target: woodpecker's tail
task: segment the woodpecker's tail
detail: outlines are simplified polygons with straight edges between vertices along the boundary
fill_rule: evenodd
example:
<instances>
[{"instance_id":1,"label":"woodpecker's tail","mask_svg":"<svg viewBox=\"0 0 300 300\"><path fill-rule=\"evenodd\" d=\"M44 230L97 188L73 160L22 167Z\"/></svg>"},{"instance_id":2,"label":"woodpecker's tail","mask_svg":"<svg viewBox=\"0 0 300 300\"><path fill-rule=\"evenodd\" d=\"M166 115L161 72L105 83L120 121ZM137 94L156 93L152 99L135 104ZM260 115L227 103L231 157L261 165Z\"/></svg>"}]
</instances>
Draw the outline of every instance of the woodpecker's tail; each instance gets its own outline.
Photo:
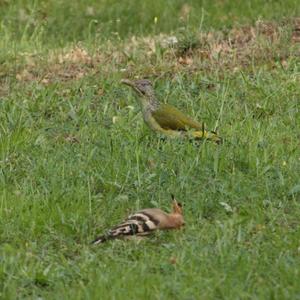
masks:
<instances>
[{"instance_id":1,"label":"woodpecker's tail","mask_svg":"<svg viewBox=\"0 0 300 300\"><path fill-rule=\"evenodd\" d=\"M223 140L222 139L216 132L212 131L208 131L204 130L205 131L195 131L191 133L193 138L197 140L200 139L205 139L210 140L218 144L222 144Z\"/></svg>"}]
</instances>

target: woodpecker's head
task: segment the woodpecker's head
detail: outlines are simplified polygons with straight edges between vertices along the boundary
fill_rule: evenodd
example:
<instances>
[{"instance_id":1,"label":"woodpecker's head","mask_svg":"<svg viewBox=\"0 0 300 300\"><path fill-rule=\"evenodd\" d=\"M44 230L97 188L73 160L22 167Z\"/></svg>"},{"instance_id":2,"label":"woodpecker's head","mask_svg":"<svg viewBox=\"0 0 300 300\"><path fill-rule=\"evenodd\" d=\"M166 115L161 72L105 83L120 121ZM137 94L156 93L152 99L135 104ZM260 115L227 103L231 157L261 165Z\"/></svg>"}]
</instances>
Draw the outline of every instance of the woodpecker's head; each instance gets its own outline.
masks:
<instances>
[{"instance_id":1,"label":"woodpecker's head","mask_svg":"<svg viewBox=\"0 0 300 300\"><path fill-rule=\"evenodd\" d=\"M136 97L137 100L140 104L143 112L155 111L160 105L157 99L156 99L154 90L152 84L149 80L145 79L135 80L132 81L127 79L124 79L120 82L133 88L134 90L140 97Z\"/></svg>"},{"instance_id":2,"label":"woodpecker's head","mask_svg":"<svg viewBox=\"0 0 300 300\"><path fill-rule=\"evenodd\" d=\"M147 80L148 79L133 80L133 81L126 79L122 79L121 82L122 83L127 85L131 87L141 96L153 96L154 94L154 92L153 87L151 81Z\"/></svg>"}]
</instances>

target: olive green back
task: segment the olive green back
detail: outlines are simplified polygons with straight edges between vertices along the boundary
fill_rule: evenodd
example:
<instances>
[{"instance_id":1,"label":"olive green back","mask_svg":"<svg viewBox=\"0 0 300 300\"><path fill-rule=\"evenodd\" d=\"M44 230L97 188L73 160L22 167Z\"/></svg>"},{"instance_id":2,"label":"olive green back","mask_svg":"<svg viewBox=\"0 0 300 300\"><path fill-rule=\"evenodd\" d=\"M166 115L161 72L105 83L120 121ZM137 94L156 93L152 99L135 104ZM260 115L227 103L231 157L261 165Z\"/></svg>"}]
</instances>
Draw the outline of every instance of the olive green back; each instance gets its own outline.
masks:
<instances>
[{"instance_id":1,"label":"olive green back","mask_svg":"<svg viewBox=\"0 0 300 300\"><path fill-rule=\"evenodd\" d=\"M192 129L201 130L202 128L201 124L195 121L188 116L184 114L176 108L174 106L167 104L161 104L157 110L152 113L152 115L156 121L163 129L178 130L183 130Z\"/></svg>"}]
</instances>

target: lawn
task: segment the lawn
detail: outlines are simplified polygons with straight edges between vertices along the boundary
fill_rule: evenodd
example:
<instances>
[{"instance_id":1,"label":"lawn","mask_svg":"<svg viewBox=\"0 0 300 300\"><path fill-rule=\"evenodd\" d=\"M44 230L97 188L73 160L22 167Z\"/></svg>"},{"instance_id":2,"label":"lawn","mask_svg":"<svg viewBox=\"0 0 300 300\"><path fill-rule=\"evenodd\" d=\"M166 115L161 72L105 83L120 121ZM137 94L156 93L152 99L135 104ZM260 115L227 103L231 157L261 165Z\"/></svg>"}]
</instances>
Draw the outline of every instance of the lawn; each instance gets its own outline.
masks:
<instances>
[{"instance_id":1,"label":"lawn","mask_svg":"<svg viewBox=\"0 0 300 300\"><path fill-rule=\"evenodd\" d=\"M0 299L296 299L300 299L300 9L298 1L238 1L127 0L53 1L0 1ZM174 105L218 132L225 140L221 146L206 141L198 144L175 140L163 140L146 127L132 91L119 83L122 78L151 78L160 101ZM186 226L181 231L160 232L139 242L119 240L96 246L89 245L94 238L135 210L148 207L170 208L172 192L183 204Z\"/></svg>"}]
</instances>

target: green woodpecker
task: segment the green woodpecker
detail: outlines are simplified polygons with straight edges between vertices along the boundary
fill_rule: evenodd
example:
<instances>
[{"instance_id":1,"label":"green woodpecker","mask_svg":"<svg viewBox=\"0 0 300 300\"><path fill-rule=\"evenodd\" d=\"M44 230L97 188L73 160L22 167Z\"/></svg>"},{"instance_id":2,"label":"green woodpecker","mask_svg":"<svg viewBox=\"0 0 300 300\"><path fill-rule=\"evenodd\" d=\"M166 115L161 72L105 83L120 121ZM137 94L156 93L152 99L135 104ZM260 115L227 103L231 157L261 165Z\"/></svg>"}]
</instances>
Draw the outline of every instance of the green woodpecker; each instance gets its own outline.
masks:
<instances>
[{"instance_id":1,"label":"green woodpecker","mask_svg":"<svg viewBox=\"0 0 300 300\"><path fill-rule=\"evenodd\" d=\"M139 95L138 100L140 104L144 120L149 127L154 131L170 137L189 137L193 139L207 139L221 144L222 140L215 131L208 131L204 129L204 125L195 121L172 105L161 103L157 100L153 87L150 81L145 79L131 81L126 79L124 79L120 82L133 88L137 93Z\"/></svg>"},{"instance_id":2,"label":"green woodpecker","mask_svg":"<svg viewBox=\"0 0 300 300\"><path fill-rule=\"evenodd\" d=\"M119 238L124 238L134 236L143 236L147 235L156 230L173 229L178 229L185 225L182 208L181 204L177 202L173 195L172 196L173 201L172 206L172 212L168 213L156 208L152 208L144 209L133 214L128 217L128 218L118 225L109 230L106 234L96 238L92 243L96 245L112 239Z\"/></svg>"}]
</instances>

